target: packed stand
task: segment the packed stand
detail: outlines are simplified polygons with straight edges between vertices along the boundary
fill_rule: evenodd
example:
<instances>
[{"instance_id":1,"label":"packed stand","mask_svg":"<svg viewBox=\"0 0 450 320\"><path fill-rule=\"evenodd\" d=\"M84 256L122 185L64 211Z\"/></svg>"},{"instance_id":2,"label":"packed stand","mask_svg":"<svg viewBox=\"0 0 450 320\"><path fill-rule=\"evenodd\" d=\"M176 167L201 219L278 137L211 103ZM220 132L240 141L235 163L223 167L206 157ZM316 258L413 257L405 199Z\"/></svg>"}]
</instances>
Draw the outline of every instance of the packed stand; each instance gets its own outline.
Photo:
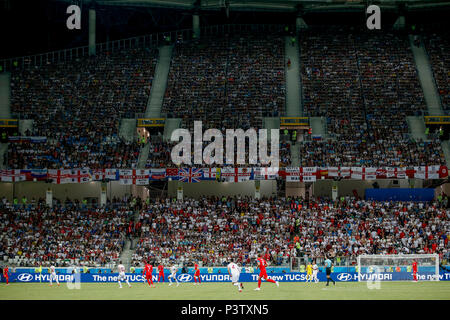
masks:
<instances>
[{"instance_id":1,"label":"packed stand","mask_svg":"<svg viewBox=\"0 0 450 320\"><path fill-rule=\"evenodd\" d=\"M1 259L8 262L10 258L16 266L53 266L60 267L75 265L84 266L103 266L116 263L124 246L129 226L132 222L134 213L130 208L129 204L121 202L116 202L103 208L89 208L84 204L67 201L51 208L45 207L45 203L42 199L33 204L21 205L3 204L0 210L1 219L0 224L0 255Z\"/></svg>"},{"instance_id":2,"label":"packed stand","mask_svg":"<svg viewBox=\"0 0 450 320\"><path fill-rule=\"evenodd\" d=\"M363 110L363 101L358 74L357 55L354 44L354 36L346 30L332 32L328 29L320 29L304 32L299 37L301 52L300 56L302 69L301 73L304 96L304 112L311 117L327 117L328 121L327 126L328 132L338 136L345 135L341 138L349 137L359 133L358 127L365 127L365 122ZM343 127L343 119L349 119Z\"/></svg>"},{"instance_id":3,"label":"packed stand","mask_svg":"<svg viewBox=\"0 0 450 320\"><path fill-rule=\"evenodd\" d=\"M177 167L177 165L172 162L171 153L173 149L179 142L149 141L149 152L145 167L148 168L164 168ZM178 167L213 167L211 168L228 166L239 167L254 167L267 166L261 164L259 160L259 153L257 164L250 164L249 159L249 152L248 141L246 141L245 156L245 165L237 164L237 143L235 140L234 151L234 164L232 165L226 163L226 144L225 133L223 133L224 138L223 141L224 147L222 165L216 164L207 165L202 157L202 164L198 165L194 163L194 158L193 141L191 145L191 165L186 164L182 164ZM290 144L280 137L279 152L279 167L285 167L291 165L290 148ZM270 141L267 142L267 154L270 155L271 149ZM208 145L212 142L203 142L202 147L202 153Z\"/></svg>"},{"instance_id":4,"label":"packed stand","mask_svg":"<svg viewBox=\"0 0 450 320\"><path fill-rule=\"evenodd\" d=\"M334 257L346 258L355 264L357 255L362 254L438 253L444 255L448 252L450 231L450 212L447 197L442 201L431 203L399 202L378 202L359 200L349 197L336 201L318 198L307 201L280 198L258 200L247 198L205 198L187 199L182 201L162 200L144 206L140 213L140 236L132 261L133 266L141 266L146 261L153 261L167 265L173 263L190 265L196 261L202 265L223 265L232 260L243 266L253 264L255 258L265 250L272 265L286 265L292 257L308 256L313 258Z\"/></svg>"},{"instance_id":5,"label":"packed stand","mask_svg":"<svg viewBox=\"0 0 450 320\"><path fill-rule=\"evenodd\" d=\"M134 118L136 114L145 112L157 58L155 50L145 49L130 49L112 53L100 54L94 57L83 57L67 63L62 62L38 67L32 67L12 73L11 79L12 99L12 112L22 119L34 119L32 136L47 137L46 142L33 145L18 143L8 152L8 164L10 168L68 168L88 166L93 167L131 167L137 160L138 151L137 144L133 142L127 142L118 137L120 120L124 118ZM26 159L21 159L22 154Z\"/></svg>"},{"instance_id":6,"label":"packed stand","mask_svg":"<svg viewBox=\"0 0 450 320\"><path fill-rule=\"evenodd\" d=\"M402 139L402 134L408 133L407 116L423 116L426 109L424 98L416 70L415 64L409 41L406 35L396 35L388 33L376 34L362 32L357 35L355 44L357 51L360 69L360 74L367 118L371 129L376 130L381 134L395 138Z\"/></svg>"},{"instance_id":7,"label":"packed stand","mask_svg":"<svg viewBox=\"0 0 450 320\"><path fill-rule=\"evenodd\" d=\"M262 128L262 117L280 116L285 110L284 43L281 37L269 35L241 35L226 36L222 38L204 39L187 43L177 44L174 50L162 112L167 113L168 117L178 117L182 119L182 127L193 130L193 121L198 120L203 121L203 128L230 129Z\"/></svg>"},{"instance_id":8,"label":"packed stand","mask_svg":"<svg viewBox=\"0 0 450 320\"><path fill-rule=\"evenodd\" d=\"M426 50L428 54L439 94L441 99L442 107L448 114L450 111L450 91L449 87L450 79L450 34L446 28L434 28L432 32L424 34L422 38L425 43Z\"/></svg>"},{"instance_id":9,"label":"packed stand","mask_svg":"<svg viewBox=\"0 0 450 320\"><path fill-rule=\"evenodd\" d=\"M409 136L408 129L407 116L422 116L426 108L408 39L405 35L399 35L388 33L371 33L341 27L332 30L325 28L314 29L304 33L300 36L302 67L302 79L304 94L304 106L307 116L323 116L327 118L327 130L331 140L305 142L300 147L301 166L414 166L446 164L440 141L433 138L429 141L416 141Z\"/></svg>"},{"instance_id":10,"label":"packed stand","mask_svg":"<svg viewBox=\"0 0 450 320\"><path fill-rule=\"evenodd\" d=\"M429 141L415 141L407 139L400 142L393 137L378 138L377 134L371 137L367 136L356 142L354 141L335 141L331 140L321 141L311 141L300 144L300 153L301 157L300 166L307 167L311 167L316 166L320 167L355 166L378 167L390 166L395 167L421 166L440 165L446 165L445 158L440 141L437 139Z\"/></svg>"}]
</instances>

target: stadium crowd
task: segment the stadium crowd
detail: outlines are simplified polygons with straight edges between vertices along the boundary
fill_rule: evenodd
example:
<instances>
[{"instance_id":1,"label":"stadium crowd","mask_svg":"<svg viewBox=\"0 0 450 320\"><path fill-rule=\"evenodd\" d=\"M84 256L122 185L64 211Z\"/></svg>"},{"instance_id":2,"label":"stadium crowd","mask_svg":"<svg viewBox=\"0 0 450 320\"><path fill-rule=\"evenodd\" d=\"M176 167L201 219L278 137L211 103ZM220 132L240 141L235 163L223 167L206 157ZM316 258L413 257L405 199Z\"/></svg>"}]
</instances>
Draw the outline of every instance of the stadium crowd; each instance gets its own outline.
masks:
<instances>
[{"instance_id":1,"label":"stadium crowd","mask_svg":"<svg viewBox=\"0 0 450 320\"><path fill-rule=\"evenodd\" d=\"M423 115L426 108L406 35L386 33L370 33L354 29L324 27L304 31L300 36L302 85L304 94L304 111L306 116L322 116L327 118L327 138L320 141L312 140L300 143L300 166L414 166L443 164L445 159L438 137L428 136L428 141L413 140L408 133L407 116ZM69 63L59 63L27 68L12 73L12 111L22 119L34 119L33 129L26 135L46 137L45 141L9 143L6 165L10 168L135 168L142 145L136 141L128 142L118 136L120 119L134 116L145 110L156 62L156 52L149 49L132 49L88 58L79 58ZM224 132L229 128L261 128L263 116L282 116L285 108L284 39L278 35L261 35L250 34L207 38L190 42L177 42L174 48L162 110L169 117L182 117L182 127L192 129L194 120L203 120L203 129L217 128ZM444 54L447 42L439 36L425 40L433 66L437 83L445 106L447 60L437 61L435 57ZM174 144L151 139L146 168L174 167L169 154ZM281 140L280 145L281 166L289 166L291 162L291 142Z\"/></svg>"},{"instance_id":2,"label":"stadium crowd","mask_svg":"<svg viewBox=\"0 0 450 320\"><path fill-rule=\"evenodd\" d=\"M172 161L171 156L171 152L173 148L178 142L165 142L161 141L155 142L150 141L149 144L150 144L148 156L146 164L146 168L164 168L177 167ZM291 163L290 147L291 143L281 139L279 146L279 165L282 167L289 166ZM203 165L198 165L194 163L194 152L192 148L191 153L191 165L183 164L180 167L222 167L227 166L226 161L226 147L224 147L223 154L223 165L216 164L208 165L203 161ZM245 157L246 164L243 165L237 164L237 143L235 140L235 150L234 167L249 167L249 152L248 143L246 144ZM202 146L203 150L211 143L209 142L203 142ZM269 141L267 146L268 150L267 153L270 154L271 146ZM259 162L254 166L265 166ZM224 138L224 140L224 146L226 143Z\"/></svg>"},{"instance_id":3,"label":"stadium crowd","mask_svg":"<svg viewBox=\"0 0 450 320\"><path fill-rule=\"evenodd\" d=\"M94 57L82 57L70 62L49 63L40 67L32 67L12 73L11 82L12 112L22 119L34 119L31 135L46 137L46 142L38 144L17 143L8 151L8 164L10 168L70 168L87 166L92 167L130 167L137 161L138 149L136 143L128 143L118 137L120 120L124 118L134 118L136 113L144 113L150 91L156 63L156 51L148 49L130 49L117 52L100 54Z\"/></svg>"},{"instance_id":4,"label":"stadium crowd","mask_svg":"<svg viewBox=\"0 0 450 320\"><path fill-rule=\"evenodd\" d=\"M438 91L441 99L442 107L448 115L450 111L450 90L449 86L450 78L450 35L449 31L441 28L434 29L422 35L422 39L424 39L425 45L430 61Z\"/></svg>"},{"instance_id":5,"label":"stadium crowd","mask_svg":"<svg viewBox=\"0 0 450 320\"><path fill-rule=\"evenodd\" d=\"M20 266L68 266L73 265L99 267L115 264L123 250L126 238L133 240L135 251L132 257L132 266L141 266L146 260L167 265L174 263L186 265L198 262L202 265L222 265L231 259L244 266L253 264L255 258L263 252L272 265L287 265L290 257L322 258L326 256L354 263L358 254L439 253L442 257L449 253L450 215L448 197L444 196L437 201L428 203L408 202L381 202L360 200L352 197L343 197L335 201L324 198L313 198L309 201L290 198L265 198L258 200L247 197L204 197L179 201L172 199L158 199L144 202L137 198L112 199L102 208L95 206L89 207L77 201L56 201L52 209L46 207L43 199L24 205L12 205L3 197L0 207L0 256L3 261ZM135 221L136 213L140 218Z\"/></svg>"},{"instance_id":6,"label":"stadium crowd","mask_svg":"<svg viewBox=\"0 0 450 320\"><path fill-rule=\"evenodd\" d=\"M323 167L332 166L364 166L379 167L390 166L397 167L416 166L445 165L446 163L444 154L439 140L423 141L405 140L401 143L393 137L389 137L383 133L384 137L363 135L359 141L336 141L332 140L318 141L310 141L300 144L300 166L306 167L315 166Z\"/></svg>"},{"instance_id":7,"label":"stadium crowd","mask_svg":"<svg viewBox=\"0 0 450 320\"><path fill-rule=\"evenodd\" d=\"M429 203L399 202L377 202L360 200L348 197L335 201L319 198L308 201L281 198L257 200L244 197L234 198L199 198L180 201L164 200L149 204L140 211L140 220L139 238L133 258L133 264L138 266L148 259L168 264L173 262L190 264L196 261L206 264L222 265L231 258L244 266L250 264L264 249L273 265L287 264L290 257L305 256L314 258L323 256L347 258L354 263L358 254L431 253L447 254L449 246L448 239L450 235L450 210L447 209L448 199L439 202Z\"/></svg>"},{"instance_id":8,"label":"stadium crowd","mask_svg":"<svg viewBox=\"0 0 450 320\"><path fill-rule=\"evenodd\" d=\"M202 120L204 129L215 128L219 129L240 128L245 130L249 128L262 128L262 121L263 117L283 115L285 99L284 52L284 42L281 37L274 35L255 35L251 34L243 36L235 35L210 39L206 38L194 42L177 44L174 50L162 112L169 116L182 118L182 126L193 131L193 120Z\"/></svg>"},{"instance_id":9,"label":"stadium crowd","mask_svg":"<svg viewBox=\"0 0 450 320\"><path fill-rule=\"evenodd\" d=\"M7 262L11 259L16 266L50 266L63 267L76 265L81 266L104 266L117 261L125 243L125 237L135 231L129 227L134 215L133 210L129 207L128 203L119 201L102 208L89 208L85 205L67 200L50 208L46 207L43 198L27 205L12 205L3 199L0 211L0 255L2 260Z\"/></svg>"},{"instance_id":10,"label":"stadium crowd","mask_svg":"<svg viewBox=\"0 0 450 320\"><path fill-rule=\"evenodd\" d=\"M379 166L403 166L441 164L445 161L440 142L432 137L430 141L417 141L408 136L407 116L419 116L424 114L426 109L407 36L387 33L371 33L345 28L331 30L318 28L305 33L301 37L302 80L304 92L304 105L307 116L327 116L327 129L330 140L308 142L300 147L301 165L334 166L368 165Z\"/></svg>"}]
</instances>

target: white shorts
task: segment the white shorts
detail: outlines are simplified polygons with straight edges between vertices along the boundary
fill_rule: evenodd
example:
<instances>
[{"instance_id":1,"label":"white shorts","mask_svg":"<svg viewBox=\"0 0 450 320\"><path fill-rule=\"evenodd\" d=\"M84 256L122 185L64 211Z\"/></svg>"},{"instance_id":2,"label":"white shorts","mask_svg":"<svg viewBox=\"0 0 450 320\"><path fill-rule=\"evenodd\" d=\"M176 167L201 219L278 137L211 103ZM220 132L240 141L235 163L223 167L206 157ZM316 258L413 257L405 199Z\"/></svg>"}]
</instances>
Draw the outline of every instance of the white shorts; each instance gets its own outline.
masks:
<instances>
[{"instance_id":1,"label":"white shorts","mask_svg":"<svg viewBox=\"0 0 450 320\"><path fill-rule=\"evenodd\" d=\"M124 281L126 278L126 276L124 272L120 272L118 278L119 281Z\"/></svg>"},{"instance_id":2,"label":"white shorts","mask_svg":"<svg viewBox=\"0 0 450 320\"><path fill-rule=\"evenodd\" d=\"M238 272L232 272L231 275L231 281L234 283L239 281L240 273Z\"/></svg>"},{"instance_id":3,"label":"white shorts","mask_svg":"<svg viewBox=\"0 0 450 320\"><path fill-rule=\"evenodd\" d=\"M172 273L168 276L171 278L176 278L176 273Z\"/></svg>"},{"instance_id":4,"label":"white shorts","mask_svg":"<svg viewBox=\"0 0 450 320\"><path fill-rule=\"evenodd\" d=\"M50 278L53 282L53 280L58 281L58 279L56 273L57 272L52 272L50 276Z\"/></svg>"},{"instance_id":5,"label":"white shorts","mask_svg":"<svg viewBox=\"0 0 450 320\"><path fill-rule=\"evenodd\" d=\"M318 271L313 271L312 275L314 279L315 277L316 279L318 272Z\"/></svg>"}]
</instances>

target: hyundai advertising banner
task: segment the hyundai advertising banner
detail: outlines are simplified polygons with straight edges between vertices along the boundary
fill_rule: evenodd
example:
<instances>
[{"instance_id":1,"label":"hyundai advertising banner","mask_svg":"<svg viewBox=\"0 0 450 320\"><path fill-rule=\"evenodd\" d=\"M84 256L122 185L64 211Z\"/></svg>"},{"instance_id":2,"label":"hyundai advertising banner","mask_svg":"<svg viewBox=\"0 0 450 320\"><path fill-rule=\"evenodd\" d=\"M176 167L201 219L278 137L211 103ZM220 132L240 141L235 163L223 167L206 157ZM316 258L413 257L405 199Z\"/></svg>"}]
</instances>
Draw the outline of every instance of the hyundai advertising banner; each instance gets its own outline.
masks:
<instances>
[{"instance_id":1,"label":"hyundai advertising banner","mask_svg":"<svg viewBox=\"0 0 450 320\"><path fill-rule=\"evenodd\" d=\"M76 274L57 274L59 282L70 282L97 283L104 283L117 282L118 273L102 274L91 274L80 273ZM404 272L390 272L392 273L361 274L362 281L375 281L373 280L388 281L413 280L412 273ZM37 282L50 282L50 274L26 273L11 273L9 279L10 282L26 283ZM306 273L274 273L267 276L272 279L281 282L306 282ZM213 273L211 274L200 274L201 282L231 282L231 277L227 274ZM352 272L347 273L341 272L339 273L332 273L331 276L335 281L346 282L358 281L358 273ZM258 282L258 273L241 273L239 282ZM146 281L143 275L129 272L126 276L130 282L142 282ZM177 274L178 281L182 283L189 282L194 282L193 275L185 273L183 274ZM422 273L417 275L419 280L430 280L434 278L434 273ZM450 281L450 271L439 275L440 281ZM319 281L326 281L326 274L321 271L318 275ZM158 275L153 273L152 277L154 282L158 282ZM167 276L170 274L165 274L165 282L168 282ZM4 282L4 276L1 281Z\"/></svg>"}]
</instances>

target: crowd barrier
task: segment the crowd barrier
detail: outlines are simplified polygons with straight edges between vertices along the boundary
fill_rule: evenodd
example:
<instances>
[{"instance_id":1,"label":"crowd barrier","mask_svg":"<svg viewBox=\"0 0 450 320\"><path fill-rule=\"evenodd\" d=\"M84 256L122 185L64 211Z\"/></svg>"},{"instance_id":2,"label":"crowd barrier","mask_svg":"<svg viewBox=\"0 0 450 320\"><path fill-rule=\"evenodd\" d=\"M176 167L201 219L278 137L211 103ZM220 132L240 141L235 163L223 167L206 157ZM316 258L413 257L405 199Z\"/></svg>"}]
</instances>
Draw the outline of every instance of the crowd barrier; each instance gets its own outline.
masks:
<instances>
[{"instance_id":1,"label":"crowd barrier","mask_svg":"<svg viewBox=\"0 0 450 320\"><path fill-rule=\"evenodd\" d=\"M273 180L279 178L284 179L289 182L313 182L324 179L341 179L364 180L391 179L443 179L448 177L448 170L446 166L434 165L432 166L410 167L405 168L385 167L378 168L370 167L282 167L278 168L262 167L236 168L232 167L216 168L162 168L140 169L91 169L87 168L61 169L22 169L0 170L0 181L6 182L39 181L49 180L56 184L85 183L93 181L118 181L123 185L146 185L153 181L167 180L191 183L214 180L224 182L241 182L253 180Z\"/></svg>"}]
</instances>

